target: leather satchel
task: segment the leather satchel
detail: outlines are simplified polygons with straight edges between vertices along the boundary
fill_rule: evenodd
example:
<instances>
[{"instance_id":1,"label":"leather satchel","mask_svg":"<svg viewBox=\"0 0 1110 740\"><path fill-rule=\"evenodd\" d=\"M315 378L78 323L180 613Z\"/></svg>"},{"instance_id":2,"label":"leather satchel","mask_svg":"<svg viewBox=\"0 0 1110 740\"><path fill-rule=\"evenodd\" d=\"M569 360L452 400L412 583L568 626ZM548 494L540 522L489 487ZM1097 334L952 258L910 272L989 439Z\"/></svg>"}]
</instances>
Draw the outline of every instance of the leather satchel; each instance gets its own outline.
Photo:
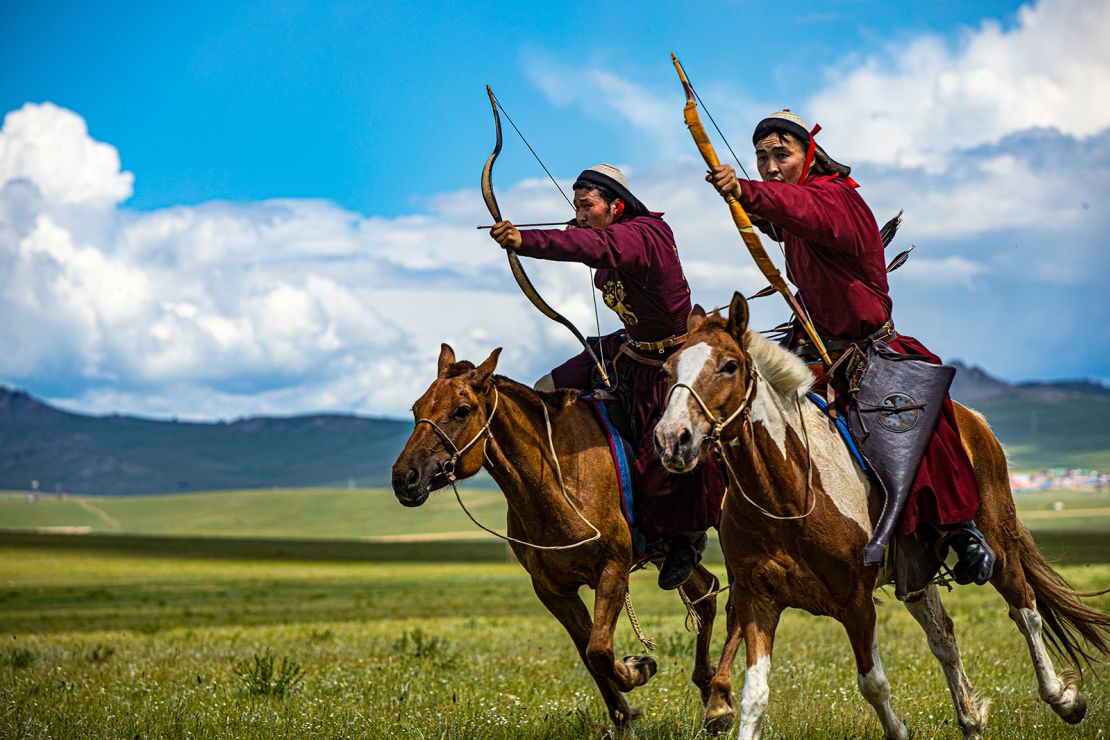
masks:
<instances>
[{"instance_id":1,"label":"leather satchel","mask_svg":"<svg viewBox=\"0 0 1110 740\"><path fill-rule=\"evenodd\" d=\"M926 448L935 430L955 372L953 367L929 363L919 356L898 354L883 342L870 341L865 353L855 346L842 364L841 388L851 399L848 421L849 430L885 494L882 511L871 538L864 550L864 565L881 565L893 531L904 507Z\"/></svg>"}]
</instances>

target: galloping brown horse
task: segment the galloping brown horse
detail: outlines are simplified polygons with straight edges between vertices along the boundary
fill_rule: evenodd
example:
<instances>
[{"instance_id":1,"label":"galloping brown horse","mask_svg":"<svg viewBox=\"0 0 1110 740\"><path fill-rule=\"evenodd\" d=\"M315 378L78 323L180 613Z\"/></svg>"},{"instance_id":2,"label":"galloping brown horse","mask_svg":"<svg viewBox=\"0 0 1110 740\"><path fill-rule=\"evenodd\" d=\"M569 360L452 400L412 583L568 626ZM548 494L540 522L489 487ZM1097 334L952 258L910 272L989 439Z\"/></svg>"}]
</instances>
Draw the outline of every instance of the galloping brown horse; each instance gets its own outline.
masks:
<instances>
[{"instance_id":1,"label":"galloping brown horse","mask_svg":"<svg viewBox=\"0 0 1110 740\"><path fill-rule=\"evenodd\" d=\"M847 450L830 420L803 396L813 381L807 366L794 355L747 329L747 303L736 293L727 320L694 307L686 346L665 365L675 382L667 409L654 433L665 466L677 472L692 469L709 447L716 446L729 473L729 489L719 531L732 589L728 605L728 634L718 671L711 685L706 718L709 725L728 726L734 715L731 693L732 664L742 639L746 644L747 668L740 704L740 738L758 738L769 696L768 678L775 630L782 610L791 606L838 619L846 629L857 665L859 690L877 712L887 737L907 738L906 727L891 709L889 685L879 660L872 590L889 582L891 573L863 565L862 553L880 509L876 493ZM1042 699L1068 723L1082 721L1087 703L1071 671L1056 676L1044 639L1077 669L1089 650L1106 657L1110 616L1089 607L1048 564L1015 513L1003 450L982 416L955 403L961 437L975 469L982 504L975 520L997 557L991 582L1009 605L1009 614L1028 643ZM986 702L978 703L965 673L952 626L934 584L907 600L906 607L926 632L930 648L942 665L965 737L980 737L986 720Z\"/></svg>"},{"instance_id":2,"label":"galloping brown horse","mask_svg":"<svg viewBox=\"0 0 1110 740\"><path fill-rule=\"evenodd\" d=\"M432 491L474 475L484 466L503 492L508 503L507 531L514 553L530 575L537 597L567 630L600 691L613 722L623 731L639 713L630 707L623 693L644 684L656 672L655 660L642 655L615 660L612 642L614 629L625 602L633 550L630 532L621 512L619 487L610 450L594 411L572 391L540 393L507 378L493 375L500 348L477 367L466 361L457 362L453 350L444 343L438 360L438 376L413 407L417 426L394 465L392 483L397 498L404 506L420 506ZM694 605L703 626L698 635L692 679L707 699L713 669L709 661L709 643L716 606L712 597ZM700 566L685 586L695 598L710 591L716 579ZM577 592L585 584L596 591L593 618Z\"/></svg>"}]
</instances>

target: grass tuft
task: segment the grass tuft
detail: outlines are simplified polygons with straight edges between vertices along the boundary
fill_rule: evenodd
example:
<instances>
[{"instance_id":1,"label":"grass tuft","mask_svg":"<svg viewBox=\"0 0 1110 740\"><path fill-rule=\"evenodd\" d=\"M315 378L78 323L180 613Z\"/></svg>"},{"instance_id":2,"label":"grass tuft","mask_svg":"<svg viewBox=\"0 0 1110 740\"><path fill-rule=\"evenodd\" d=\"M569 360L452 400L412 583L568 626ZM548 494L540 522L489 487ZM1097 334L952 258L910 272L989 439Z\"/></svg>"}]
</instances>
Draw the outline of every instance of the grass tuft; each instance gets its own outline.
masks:
<instances>
[{"instance_id":1,"label":"grass tuft","mask_svg":"<svg viewBox=\"0 0 1110 740\"><path fill-rule=\"evenodd\" d=\"M393 651L400 656L434 664L439 667L451 667L455 665L458 659L458 655L452 651L450 641L444 638L428 634L418 627L411 630L404 631L399 639L394 642Z\"/></svg>"},{"instance_id":2,"label":"grass tuft","mask_svg":"<svg viewBox=\"0 0 1110 740\"><path fill-rule=\"evenodd\" d=\"M35 655L29 648L23 647L14 647L9 649L3 659L3 663L17 669L27 668L33 664L35 660Z\"/></svg>"},{"instance_id":3,"label":"grass tuft","mask_svg":"<svg viewBox=\"0 0 1110 740\"><path fill-rule=\"evenodd\" d=\"M283 698L304 679L305 672L300 664L284 655L275 669L275 657L268 647L264 653L256 653L250 658L237 663L232 672L245 684L251 695Z\"/></svg>"}]
</instances>

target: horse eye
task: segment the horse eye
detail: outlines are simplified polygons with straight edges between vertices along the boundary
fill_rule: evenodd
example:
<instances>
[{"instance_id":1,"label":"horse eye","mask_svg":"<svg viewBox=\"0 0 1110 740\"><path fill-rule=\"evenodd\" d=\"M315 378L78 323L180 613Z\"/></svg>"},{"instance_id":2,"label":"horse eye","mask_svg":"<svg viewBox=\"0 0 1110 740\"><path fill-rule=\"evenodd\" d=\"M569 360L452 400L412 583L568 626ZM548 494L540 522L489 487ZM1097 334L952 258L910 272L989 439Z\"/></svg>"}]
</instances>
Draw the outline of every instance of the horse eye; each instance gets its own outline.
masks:
<instances>
[{"instance_id":1,"label":"horse eye","mask_svg":"<svg viewBox=\"0 0 1110 740\"><path fill-rule=\"evenodd\" d=\"M468 417L471 412L471 408L466 406L461 406L457 408L453 414L453 417L459 419L464 419Z\"/></svg>"},{"instance_id":2,"label":"horse eye","mask_svg":"<svg viewBox=\"0 0 1110 740\"><path fill-rule=\"evenodd\" d=\"M738 363L734 360L730 360L721 367L719 372L722 374L731 375L735 373L738 369Z\"/></svg>"}]
</instances>

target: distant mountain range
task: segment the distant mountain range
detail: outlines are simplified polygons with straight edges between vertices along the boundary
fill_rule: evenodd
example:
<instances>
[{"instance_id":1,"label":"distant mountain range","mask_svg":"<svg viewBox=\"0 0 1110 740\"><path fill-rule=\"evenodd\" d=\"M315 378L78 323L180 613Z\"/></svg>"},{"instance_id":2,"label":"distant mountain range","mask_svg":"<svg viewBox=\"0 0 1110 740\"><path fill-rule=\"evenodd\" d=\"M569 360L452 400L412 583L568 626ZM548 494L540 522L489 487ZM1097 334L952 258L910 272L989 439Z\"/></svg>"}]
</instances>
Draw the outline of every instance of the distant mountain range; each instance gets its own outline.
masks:
<instances>
[{"instance_id":1,"label":"distant mountain range","mask_svg":"<svg viewBox=\"0 0 1110 740\"><path fill-rule=\"evenodd\" d=\"M335 486L387 486L391 465L412 430L412 422L327 414L286 417L254 417L228 423L193 423L149 420L123 416L90 416L60 411L20 391L0 388L0 488L28 491L32 480L38 481L39 491L96 494L132 494L268 487Z\"/></svg>"},{"instance_id":2,"label":"distant mountain range","mask_svg":"<svg viewBox=\"0 0 1110 740\"><path fill-rule=\"evenodd\" d=\"M0 489L29 490L34 479L40 491L114 495L271 487L388 486L391 465L413 428L410 421L327 414L286 417L254 417L233 422L201 423L150 420L124 416L90 416L61 411L20 391L0 387ZM1110 468L1110 388L1083 380L1013 384L991 377L978 368L955 363L958 369L952 396L985 414L1007 449L1012 468L1026 470L1053 467Z\"/></svg>"}]
</instances>

